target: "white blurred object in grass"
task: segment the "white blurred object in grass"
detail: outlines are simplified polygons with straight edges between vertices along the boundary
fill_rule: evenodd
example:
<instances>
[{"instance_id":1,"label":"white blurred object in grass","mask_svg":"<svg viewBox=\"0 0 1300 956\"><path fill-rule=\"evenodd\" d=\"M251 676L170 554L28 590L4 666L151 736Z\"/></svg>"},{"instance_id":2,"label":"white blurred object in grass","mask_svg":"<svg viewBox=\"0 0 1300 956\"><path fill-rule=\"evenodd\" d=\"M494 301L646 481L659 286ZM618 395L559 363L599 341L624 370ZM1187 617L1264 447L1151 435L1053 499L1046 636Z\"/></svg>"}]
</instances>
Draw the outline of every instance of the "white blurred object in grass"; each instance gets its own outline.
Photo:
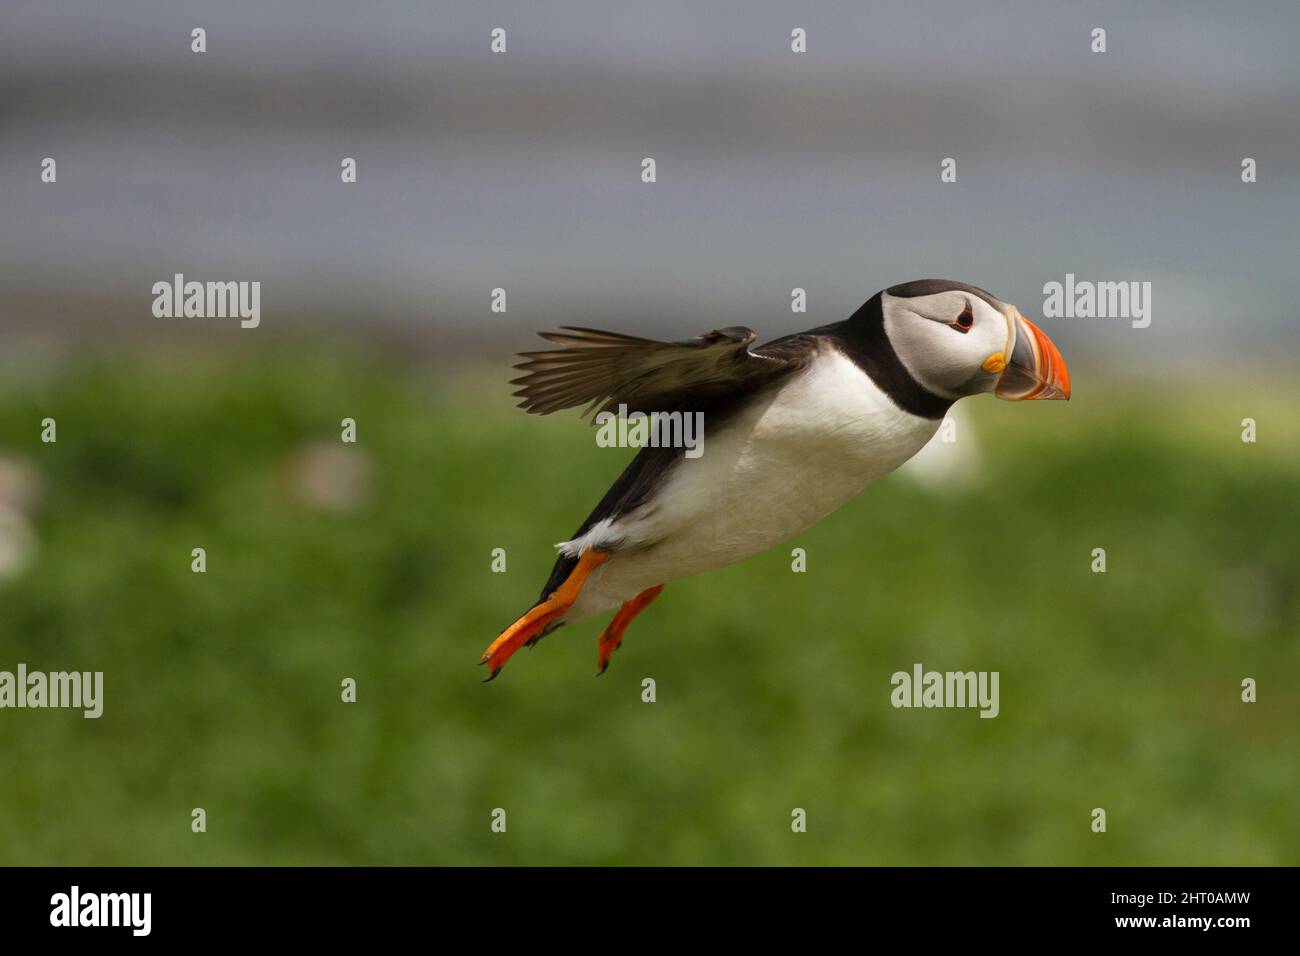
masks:
<instances>
[{"instance_id":1,"label":"white blurred object in grass","mask_svg":"<svg viewBox=\"0 0 1300 956\"><path fill-rule=\"evenodd\" d=\"M37 548L37 536L29 515L39 500L41 486L39 474L31 464L15 458L0 457L0 580L16 577L33 562Z\"/></svg>"},{"instance_id":2,"label":"white blurred object in grass","mask_svg":"<svg viewBox=\"0 0 1300 956\"><path fill-rule=\"evenodd\" d=\"M923 488L936 494L948 494L964 492L979 483L983 473L983 461L978 437L970 416L958 404L951 407L933 438L921 451L899 469L898 473Z\"/></svg>"},{"instance_id":3,"label":"white blurred object in grass","mask_svg":"<svg viewBox=\"0 0 1300 956\"><path fill-rule=\"evenodd\" d=\"M300 503L317 510L340 512L356 511L371 499L373 466L369 454L354 445L336 445L324 443L316 443L302 446L290 453L285 463L285 476L290 496Z\"/></svg>"}]
</instances>

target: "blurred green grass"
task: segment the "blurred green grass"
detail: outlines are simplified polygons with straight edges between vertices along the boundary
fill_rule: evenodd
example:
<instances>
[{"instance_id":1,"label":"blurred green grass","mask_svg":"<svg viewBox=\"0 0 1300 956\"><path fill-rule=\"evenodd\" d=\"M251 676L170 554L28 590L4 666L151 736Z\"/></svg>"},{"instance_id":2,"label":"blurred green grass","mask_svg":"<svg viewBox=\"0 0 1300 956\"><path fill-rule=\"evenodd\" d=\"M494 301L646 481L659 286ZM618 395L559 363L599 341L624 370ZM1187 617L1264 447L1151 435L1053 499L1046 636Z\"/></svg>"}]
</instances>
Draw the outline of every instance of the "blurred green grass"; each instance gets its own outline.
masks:
<instances>
[{"instance_id":1,"label":"blurred green grass","mask_svg":"<svg viewBox=\"0 0 1300 956\"><path fill-rule=\"evenodd\" d=\"M44 372L11 369L0 395L0 455L30 464L40 479L36 558L24 572L0 583L0 668L104 670L105 715L94 721L69 711L0 710L0 864L1299 864L1299 682L1300 389L1279 383L1098 385L1081 369L1070 405L969 402L984 456L979 479L941 492L892 476L785 547L723 571L672 584L633 629L606 676L592 679L600 620L562 629L483 687L481 649L536 597L554 554L631 455L598 447L573 416L538 419L513 410L500 369L428 368L351 351L283 346L255 358L166 353L85 359ZM892 709L889 676L919 661L936 670L1000 670L1001 716L981 721L974 711ZM319 441L369 462L373 492L350 512L308 507L290 494L291 454ZM356 418L359 443L339 444L339 420ZM1239 421L1258 418L1260 443L1241 443ZM58 444L39 443L39 421L57 418ZM1259 680L1259 703L1238 701L1244 676ZM808 550L808 573L790 573L791 546ZM191 548L207 548L208 573L190 573ZM1092 548L1107 549L1108 573L1089 572ZM208 833L190 833L192 807L206 808ZM507 549L508 573L490 573L492 548ZM1090 810L1107 809L1108 833L1090 832ZM358 703L340 702L342 678L358 680ZM494 807L508 810L508 833L489 832ZM808 810L808 833L790 832L793 807ZM640 702L642 678L657 680L657 703Z\"/></svg>"}]
</instances>

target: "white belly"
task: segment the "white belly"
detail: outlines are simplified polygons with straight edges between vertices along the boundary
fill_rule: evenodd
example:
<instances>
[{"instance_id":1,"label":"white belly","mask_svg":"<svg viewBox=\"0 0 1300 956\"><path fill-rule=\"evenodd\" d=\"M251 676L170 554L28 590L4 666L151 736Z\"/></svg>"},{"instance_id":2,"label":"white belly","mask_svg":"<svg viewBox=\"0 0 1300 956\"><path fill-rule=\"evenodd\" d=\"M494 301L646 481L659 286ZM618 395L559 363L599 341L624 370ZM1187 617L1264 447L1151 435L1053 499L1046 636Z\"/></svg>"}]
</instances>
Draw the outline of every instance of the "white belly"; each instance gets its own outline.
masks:
<instances>
[{"instance_id":1,"label":"white belly","mask_svg":"<svg viewBox=\"0 0 1300 956\"><path fill-rule=\"evenodd\" d=\"M614 607L648 587L743 560L798 534L916 454L934 434L940 423L901 411L850 360L828 348L777 392L729 421L717 433L707 431L702 456L681 461L649 504L616 520L601 536L623 541L622 548L592 574L566 619L572 622Z\"/></svg>"}]
</instances>

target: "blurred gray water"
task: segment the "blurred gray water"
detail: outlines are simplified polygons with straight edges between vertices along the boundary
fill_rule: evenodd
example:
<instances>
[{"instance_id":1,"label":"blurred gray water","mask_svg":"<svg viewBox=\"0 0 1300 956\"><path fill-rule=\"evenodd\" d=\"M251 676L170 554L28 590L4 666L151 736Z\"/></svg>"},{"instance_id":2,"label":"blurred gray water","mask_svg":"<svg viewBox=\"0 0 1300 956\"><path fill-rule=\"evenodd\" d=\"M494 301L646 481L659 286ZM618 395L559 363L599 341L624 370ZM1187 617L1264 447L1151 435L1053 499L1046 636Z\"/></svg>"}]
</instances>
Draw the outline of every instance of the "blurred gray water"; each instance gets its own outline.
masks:
<instances>
[{"instance_id":1,"label":"blurred gray water","mask_svg":"<svg viewBox=\"0 0 1300 956\"><path fill-rule=\"evenodd\" d=\"M419 345L475 348L565 320L667 336L743 322L771 335L841 318L882 285L936 275L974 281L1037 316L1044 284L1072 272L1082 279L1152 281L1154 318L1146 331L1116 320L1044 322L1067 355L1082 350L1124 362L1195 361L1228 348L1236 357L1294 357L1300 311L1294 289L1300 216L1300 4L1268 3L637 3L64 2L6 1L0 12L0 313L6 339L102 334L189 335L184 321L152 318L150 285L171 276L262 281L263 330L397 331ZM808 289L809 316L789 313L791 287ZM340 183L341 157L358 159L359 183ZM1258 159L1259 183L1240 182L1241 157ZM58 184L39 182L42 157L58 159ZM508 289L509 312L489 312L490 289ZM791 28L808 30L809 53L790 53ZM489 52L491 28L508 30L508 53ZM192 27L207 29L208 53L189 52ZM657 159L658 183L640 182L641 157ZM940 184L939 162L957 159L958 183ZM1089 52L1092 27L1108 30L1107 53Z\"/></svg>"}]
</instances>

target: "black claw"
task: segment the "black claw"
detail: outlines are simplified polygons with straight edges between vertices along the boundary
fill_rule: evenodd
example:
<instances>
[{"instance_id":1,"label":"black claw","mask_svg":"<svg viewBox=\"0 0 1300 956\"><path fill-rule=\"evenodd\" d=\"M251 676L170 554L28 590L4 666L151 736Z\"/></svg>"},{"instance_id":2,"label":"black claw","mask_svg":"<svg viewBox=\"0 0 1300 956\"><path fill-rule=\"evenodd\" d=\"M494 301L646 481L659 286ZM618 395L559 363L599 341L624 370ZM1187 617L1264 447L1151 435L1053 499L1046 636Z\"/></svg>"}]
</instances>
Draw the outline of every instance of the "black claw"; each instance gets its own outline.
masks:
<instances>
[{"instance_id":1,"label":"black claw","mask_svg":"<svg viewBox=\"0 0 1300 956\"><path fill-rule=\"evenodd\" d=\"M503 668L497 668L491 672L489 676L482 681L482 683L487 683L493 681L501 672Z\"/></svg>"}]
</instances>

